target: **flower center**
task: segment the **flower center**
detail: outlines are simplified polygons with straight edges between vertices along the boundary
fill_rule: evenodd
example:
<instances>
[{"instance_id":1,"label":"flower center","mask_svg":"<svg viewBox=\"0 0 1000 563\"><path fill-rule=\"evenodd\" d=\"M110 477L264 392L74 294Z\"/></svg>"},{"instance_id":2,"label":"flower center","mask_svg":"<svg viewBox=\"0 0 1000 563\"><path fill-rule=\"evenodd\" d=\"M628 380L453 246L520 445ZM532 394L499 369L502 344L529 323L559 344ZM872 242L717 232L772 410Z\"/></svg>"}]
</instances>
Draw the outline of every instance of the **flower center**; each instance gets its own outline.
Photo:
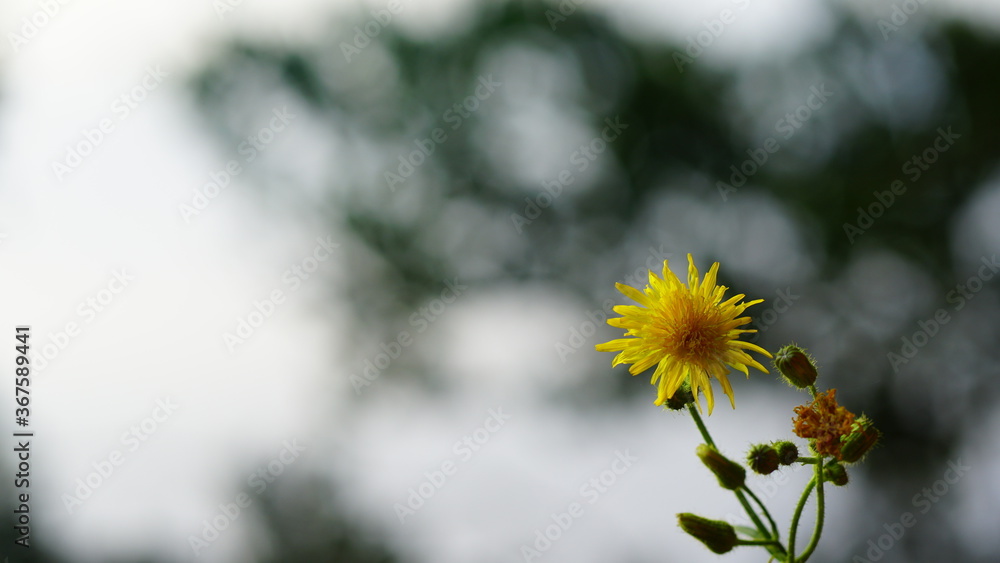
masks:
<instances>
[{"instance_id":1,"label":"flower center","mask_svg":"<svg viewBox=\"0 0 1000 563\"><path fill-rule=\"evenodd\" d=\"M672 323L664 346L678 357L688 360L703 361L713 358L718 355L721 335L717 324L710 311L700 310L694 307L690 307Z\"/></svg>"},{"instance_id":2,"label":"flower center","mask_svg":"<svg viewBox=\"0 0 1000 563\"><path fill-rule=\"evenodd\" d=\"M708 352L713 339L706 327L695 325L684 328L680 338L679 346L687 355L696 356L701 356Z\"/></svg>"}]
</instances>

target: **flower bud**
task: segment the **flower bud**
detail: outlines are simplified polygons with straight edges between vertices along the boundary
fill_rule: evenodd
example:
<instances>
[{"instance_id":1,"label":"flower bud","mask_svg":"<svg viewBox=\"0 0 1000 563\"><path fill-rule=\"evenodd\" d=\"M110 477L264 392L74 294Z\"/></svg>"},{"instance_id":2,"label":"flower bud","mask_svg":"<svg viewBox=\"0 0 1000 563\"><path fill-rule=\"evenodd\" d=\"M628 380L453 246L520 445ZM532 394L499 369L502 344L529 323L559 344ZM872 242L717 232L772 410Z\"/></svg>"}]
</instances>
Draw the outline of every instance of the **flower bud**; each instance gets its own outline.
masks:
<instances>
[{"instance_id":1,"label":"flower bud","mask_svg":"<svg viewBox=\"0 0 1000 563\"><path fill-rule=\"evenodd\" d=\"M880 433L873 425L870 419L863 415L855 420L849 434L841 437L840 459L845 462L850 463L854 463L862 459L865 455L876 443L880 437Z\"/></svg>"},{"instance_id":2,"label":"flower bud","mask_svg":"<svg viewBox=\"0 0 1000 563\"><path fill-rule=\"evenodd\" d=\"M737 543L737 536L732 525L724 521L711 520L689 513L679 513L678 518L679 526L687 533L699 540L714 553L723 554L732 550Z\"/></svg>"},{"instance_id":3,"label":"flower bud","mask_svg":"<svg viewBox=\"0 0 1000 563\"><path fill-rule=\"evenodd\" d=\"M839 463L834 462L827 465L823 468L824 476L824 480L825 480L837 486L845 486L848 482L848 475L843 465Z\"/></svg>"},{"instance_id":4,"label":"flower bud","mask_svg":"<svg viewBox=\"0 0 1000 563\"><path fill-rule=\"evenodd\" d=\"M675 392L672 397L668 398L665 403L666 407L672 410L680 410L685 409L688 404L694 402L689 383L685 382Z\"/></svg>"},{"instance_id":5,"label":"flower bud","mask_svg":"<svg viewBox=\"0 0 1000 563\"><path fill-rule=\"evenodd\" d=\"M777 442L773 445L778 453L779 463L783 465L790 465L798 459L799 453L797 446L793 443L788 441L780 441L782 442Z\"/></svg>"},{"instance_id":6,"label":"flower bud","mask_svg":"<svg viewBox=\"0 0 1000 563\"><path fill-rule=\"evenodd\" d=\"M774 365L789 383L798 388L805 388L815 383L818 375L815 363L802 349L792 344L783 347L775 354Z\"/></svg>"},{"instance_id":7,"label":"flower bud","mask_svg":"<svg viewBox=\"0 0 1000 563\"><path fill-rule=\"evenodd\" d=\"M748 464L753 471L762 475L768 475L777 469L779 464L779 455L777 450L773 447L769 445L760 444L752 447L749 452L747 458Z\"/></svg>"},{"instance_id":8,"label":"flower bud","mask_svg":"<svg viewBox=\"0 0 1000 563\"><path fill-rule=\"evenodd\" d=\"M737 490L744 485L746 472L742 466L728 459L718 452L715 448L703 444L698 446L696 451L698 456L707 467L715 474L721 487L731 490Z\"/></svg>"}]
</instances>

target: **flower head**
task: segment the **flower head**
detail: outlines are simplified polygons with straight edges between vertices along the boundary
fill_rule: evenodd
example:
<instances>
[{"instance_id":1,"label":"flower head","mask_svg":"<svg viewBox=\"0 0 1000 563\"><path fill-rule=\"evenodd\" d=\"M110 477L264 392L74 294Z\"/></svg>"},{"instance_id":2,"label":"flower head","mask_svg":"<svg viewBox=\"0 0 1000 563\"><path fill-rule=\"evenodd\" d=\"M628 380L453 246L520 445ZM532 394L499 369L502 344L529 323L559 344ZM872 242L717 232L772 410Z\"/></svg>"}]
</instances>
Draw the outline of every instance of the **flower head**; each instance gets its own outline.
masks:
<instances>
[{"instance_id":1,"label":"flower head","mask_svg":"<svg viewBox=\"0 0 1000 563\"><path fill-rule=\"evenodd\" d=\"M782 442L777 442L772 446L777 450L780 464L783 465L790 465L798 459L799 455L798 448L793 443L786 441L780 441Z\"/></svg>"},{"instance_id":2,"label":"flower head","mask_svg":"<svg viewBox=\"0 0 1000 563\"><path fill-rule=\"evenodd\" d=\"M613 310L623 316L607 320L608 324L626 330L626 338L613 340L596 346L597 351L619 351L612 364L630 364L629 373L636 375L656 365L650 382L659 387L655 405L661 405L674 395L684 382L688 380L696 403L700 409L699 390L704 389L710 415L715 405L710 377L719 380L733 407L735 402L727 376L730 366L749 376L748 366L767 373L767 369L748 354L747 349L771 357L770 353L755 344L739 340L740 334L757 332L750 329L739 329L752 319L740 316L750 306L764 300L742 302L744 295L740 294L723 301L727 287L716 285L719 263L714 263L702 281L689 253L688 284L684 285L664 262L661 277L649 271L649 283L643 291L620 283L615 288L640 305L618 305Z\"/></svg>"},{"instance_id":3,"label":"flower head","mask_svg":"<svg viewBox=\"0 0 1000 563\"><path fill-rule=\"evenodd\" d=\"M832 483L837 486L844 486L849 482L849 477L843 465L837 462L833 462L823 467L824 479L827 481Z\"/></svg>"},{"instance_id":4,"label":"flower head","mask_svg":"<svg viewBox=\"0 0 1000 563\"><path fill-rule=\"evenodd\" d=\"M750 451L748 452L747 459L748 464L754 472L763 475L768 475L777 469L781 460L777 449L770 445L763 444L759 444L751 447Z\"/></svg>"},{"instance_id":5,"label":"flower head","mask_svg":"<svg viewBox=\"0 0 1000 563\"><path fill-rule=\"evenodd\" d=\"M700 444L696 450L697 455L708 468L715 474L718 479L720 486L726 489L735 490L743 487L745 483L746 471L741 465L728 459L720 453L714 447L704 444Z\"/></svg>"},{"instance_id":6,"label":"flower head","mask_svg":"<svg viewBox=\"0 0 1000 563\"><path fill-rule=\"evenodd\" d=\"M872 422L866 415L856 418L853 424L851 433L841 437L841 460L848 463L854 463L862 459L877 442L882 434L873 426Z\"/></svg>"},{"instance_id":7,"label":"flower head","mask_svg":"<svg viewBox=\"0 0 1000 563\"><path fill-rule=\"evenodd\" d=\"M788 382L798 388L805 388L815 383L818 375L815 363L802 349L791 343L779 349L775 356L774 362L775 366Z\"/></svg>"},{"instance_id":8,"label":"flower head","mask_svg":"<svg viewBox=\"0 0 1000 563\"><path fill-rule=\"evenodd\" d=\"M714 553L723 554L732 550L738 543L738 538L732 525L724 521L712 520L689 513L679 513L678 518L679 526L686 532L700 541Z\"/></svg>"},{"instance_id":9,"label":"flower head","mask_svg":"<svg viewBox=\"0 0 1000 563\"><path fill-rule=\"evenodd\" d=\"M793 431L797 436L813 440L813 446L817 453L823 455L829 455L841 460L842 437L850 435L854 428L855 415L836 402L836 389L831 389L826 392L816 394L813 400L808 406L804 405L796 407L794 411L797 416L793 421Z\"/></svg>"}]
</instances>

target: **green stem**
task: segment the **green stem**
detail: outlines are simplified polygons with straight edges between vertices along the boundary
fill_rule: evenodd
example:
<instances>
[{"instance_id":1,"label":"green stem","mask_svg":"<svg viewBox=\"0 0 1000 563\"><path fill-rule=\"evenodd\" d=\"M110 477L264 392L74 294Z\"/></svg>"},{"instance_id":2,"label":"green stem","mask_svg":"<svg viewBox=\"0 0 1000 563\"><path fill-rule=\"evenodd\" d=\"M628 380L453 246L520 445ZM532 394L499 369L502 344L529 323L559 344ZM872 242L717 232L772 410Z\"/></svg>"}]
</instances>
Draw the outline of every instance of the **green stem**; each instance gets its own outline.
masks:
<instances>
[{"instance_id":1,"label":"green stem","mask_svg":"<svg viewBox=\"0 0 1000 563\"><path fill-rule=\"evenodd\" d=\"M800 457L796 459L796 462L804 464L815 464L819 462L819 457Z\"/></svg>"},{"instance_id":2,"label":"green stem","mask_svg":"<svg viewBox=\"0 0 1000 563\"><path fill-rule=\"evenodd\" d=\"M773 533L772 537L776 540L780 542L780 534L776 524L769 512L767 508L749 487L744 486L743 489L757 504L763 512L771 527Z\"/></svg>"},{"instance_id":3,"label":"green stem","mask_svg":"<svg viewBox=\"0 0 1000 563\"><path fill-rule=\"evenodd\" d=\"M797 561L803 563L812 555L818 544L824 523L825 508L824 503L824 482L822 470L823 462L821 457L816 467L815 479L817 483L816 487L817 497L817 516L812 537L804 553Z\"/></svg>"},{"instance_id":4,"label":"green stem","mask_svg":"<svg viewBox=\"0 0 1000 563\"><path fill-rule=\"evenodd\" d=\"M738 489L732 490L750 518L754 523L761 535L766 538L772 538L771 534L767 529L757 514L750 505L742 491ZM693 403L688 403L688 409L705 442L710 446L717 449L717 448L696 408ZM779 542L777 549L783 553L784 551ZM772 539L777 540L776 535Z\"/></svg>"},{"instance_id":5,"label":"green stem","mask_svg":"<svg viewBox=\"0 0 1000 563\"><path fill-rule=\"evenodd\" d=\"M771 546L782 547L780 542L772 540L751 540L737 539L736 545L750 545Z\"/></svg>"},{"instance_id":6,"label":"green stem","mask_svg":"<svg viewBox=\"0 0 1000 563\"><path fill-rule=\"evenodd\" d=\"M796 561L794 556L796 535L799 522L801 515L809 496L814 488L819 484L818 496L822 494L822 475L823 461L821 457L817 461L815 468L814 476L807 485L800 498L794 513L789 534L788 562L792 563ZM817 531L822 525L823 506L821 500L818 506ZM806 555L807 558L815 548L815 542L818 542L818 534L815 530L813 539Z\"/></svg>"},{"instance_id":7,"label":"green stem","mask_svg":"<svg viewBox=\"0 0 1000 563\"><path fill-rule=\"evenodd\" d=\"M689 403L687 406L703 438L709 446L716 447L716 446L709 433L696 408L693 403Z\"/></svg>"},{"instance_id":8,"label":"green stem","mask_svg":"<svg viewBox=\"0 0 1000 563\"><path fill-rule=\"evenodd\" d=\"M743 507L745 511L754 523L761 535L768 538L772 537L770 532L766 528L762 521L749 503L741 491L737 489L733 491L736 496Z\"/></svg>"}]
</instances>

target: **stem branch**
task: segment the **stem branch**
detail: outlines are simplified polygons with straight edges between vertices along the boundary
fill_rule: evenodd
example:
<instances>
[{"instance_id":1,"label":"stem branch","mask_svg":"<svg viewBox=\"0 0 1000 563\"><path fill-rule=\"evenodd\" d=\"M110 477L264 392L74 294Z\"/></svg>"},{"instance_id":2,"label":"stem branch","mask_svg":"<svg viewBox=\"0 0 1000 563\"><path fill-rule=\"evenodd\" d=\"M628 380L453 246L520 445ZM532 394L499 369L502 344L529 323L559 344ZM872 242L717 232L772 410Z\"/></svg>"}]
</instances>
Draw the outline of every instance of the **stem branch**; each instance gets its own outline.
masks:
<instances>
[{"instance_id":1,"label":"stem branch","mask_svg":"<svg viewBox=\"0 0 1000 563\"><path fill-rule=\"evenodd\" d=\"M771 546L782 547L779 542L772 540L751 540L737 539L737 545L752 545Z\"/></svg>"},{"instance_id":2,"label":"stem branch","mask_svg":"<svg viewBox=\"0 0 1000 563\"><path fill-rule=\"evenodd\" d=\"M688 409L700 432L703 438L709 446L716 447L716 446L709 433L695 406L689 402Z\"/></svg>"},{"instance_id":3,"label":"stem branch","mask_svg":"<svg viewBox=\"0 0 1000 563\"><path fill-rule=\"evenodd\" d=\"M776 524L769 512L767 508L759 498L752 491L750 488L744 485L743 489L757 504L763 512L771 527L773 533L772 537L776 540L780 542L780 534Z\"/></svg>"},{"instance_id":4,"label":"stem branch","mask_svg":"<svg viewBox=\"0 0 1000 563\"><path fill-rule=\"evenodd\" d=\"M822 459L821 457L816 467L815 479L817 484L816 486L817 498L817 516L812 537L806 549L797 561L803 563L812 555L818 544L824 523L824 515L825 511L824 502L824 481L822 471Z\"/></svg>"},{"instance_id":5,"label":"stem branch","mask_svg":"<svg viewBox=\"0 0 1000 563\"><path fill-rule=\"evenodd\" d=\"M807 485L800 498L793 516L789 534L788 557L787 562L794 562L795 543L798 524L804 507L809 496L816 484L816 477L814 476Z\"/></svg>"},{"instance_id":6,"label":"stem branch","mask_svg":"<svg viewBox=\"0 0 1000 563\"><path fill-rule=\"evenodd\" d=\"M778 540L777 532L773 536L768 530L741 490L737 489L733 491L743 508L754 523L760 534L774 544L774 549L784 553L784 549ZM702 419L696 408L693 404L688 404L688 409L705 442L710 446L717 449L717 448ZM763 507L763 504L757 499L754 499ZM773 545L771 543L760 545ZM771 520L770 514L767 519ZM744 489L748 490L744 485Z\"/></svg>"},{"instance_id":7,"label":"stem branch","mask_svg":"<svg viewBox=\"0 0 1000 563\"><path fill-rule=\"evenodd\" d=\"M823 456L817 456L814 471L814 475L806 487L800 499L793 516L789 538L788 563L804 563L814 552L818 544L824 523L825 507L823 468ZM795 559L795 540L800 517L809 496L815 487L817 495L817 514L813 534L803 554Z\"/></svg>"}]
</instances>

